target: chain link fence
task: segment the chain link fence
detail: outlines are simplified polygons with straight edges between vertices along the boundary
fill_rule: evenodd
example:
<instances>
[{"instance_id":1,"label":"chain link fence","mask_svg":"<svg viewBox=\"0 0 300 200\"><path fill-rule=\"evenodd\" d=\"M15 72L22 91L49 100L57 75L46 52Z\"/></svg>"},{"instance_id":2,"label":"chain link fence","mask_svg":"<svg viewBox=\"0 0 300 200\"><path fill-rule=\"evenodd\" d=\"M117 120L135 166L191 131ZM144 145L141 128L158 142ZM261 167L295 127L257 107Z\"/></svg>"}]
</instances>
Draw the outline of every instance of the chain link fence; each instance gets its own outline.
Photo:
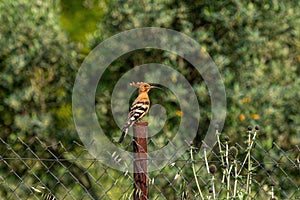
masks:
<instances>
[{"instance_id":1,"label":"chain link fence","mask_svg":"<svg viewBox=\"0 0 300 200\"><path fill-rule=\"evenodd\" d=\"M0 199L41 199L44 192L44 199L50 199L50 194L57 199L83 199L133 199L134 181L132 174L115 170L104 165L105 161L94 159L88 152L86 148L77 142L66 144L59 142L43 141L38 137L34 137L29 140L20 138L11 139L7 142L0 138ZM200 150L194 148L182 155L177 161L166 166L160 170L148 173L148 181L149 199L200 199L198 185L205 199L213 199L212 182L214 186L215 194L220 199L226 198L226 190L224 186L224 179L222 171L227 167L222 165L219 149L216 145L213 149L208 149L206 157ZM251 171L251 199L300 199L300 163L299 158L300 146L292 146L288 149L282 149L279 144L273 142L270 147L263 146L260 142L256 142L251 153L252 166ZM247 183L246 178L248 173L247 168L242 170L240 176L236 179L237 189L237 200L244 191ZM242 163L247 151L246 146L239 144L233 144L239 153L236 164L237 169L241 169ZM212 165L216 166L216 173L208 173L207 168ZM229 188L231 197L232 195L233 182ZM230 175L232 183L235 177ZM128 144L128 149L132 147Z\"/></svg>"}]
</instances>

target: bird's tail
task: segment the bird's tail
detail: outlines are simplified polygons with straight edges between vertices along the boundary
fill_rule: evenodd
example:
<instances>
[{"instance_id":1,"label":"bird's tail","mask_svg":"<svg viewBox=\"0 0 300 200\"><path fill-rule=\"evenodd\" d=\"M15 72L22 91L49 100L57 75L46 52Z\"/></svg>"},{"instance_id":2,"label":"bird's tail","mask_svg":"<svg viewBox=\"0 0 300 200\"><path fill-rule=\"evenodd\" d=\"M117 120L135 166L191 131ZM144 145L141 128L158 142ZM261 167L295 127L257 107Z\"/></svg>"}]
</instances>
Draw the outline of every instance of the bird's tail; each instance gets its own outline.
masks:
<instances>
[{"instance_id":1,"label":"bird's tail","mask_svg":"<svg viewBox=\"0 0 300 200\"><path fill-rule=\"evenodd\" d=\"M45 193L45 188L40 186L37 187L39 188L31 187L31 188L34 192L39 194L42 198L42 199L47 200L57 200L57 199L53 194L46 192Z\"/></svg>"},{"instance_id":2,"label":"bird's tail","mask_svg":"<svg viewBox=\"0 0 300 200\"><path fill-rule=\"evenodd\" d=\"M122 134L118 142L119 143L121 143L124 139L128 132L129 127L124 127L122 130Z\"/></svg>"}]
</instances>

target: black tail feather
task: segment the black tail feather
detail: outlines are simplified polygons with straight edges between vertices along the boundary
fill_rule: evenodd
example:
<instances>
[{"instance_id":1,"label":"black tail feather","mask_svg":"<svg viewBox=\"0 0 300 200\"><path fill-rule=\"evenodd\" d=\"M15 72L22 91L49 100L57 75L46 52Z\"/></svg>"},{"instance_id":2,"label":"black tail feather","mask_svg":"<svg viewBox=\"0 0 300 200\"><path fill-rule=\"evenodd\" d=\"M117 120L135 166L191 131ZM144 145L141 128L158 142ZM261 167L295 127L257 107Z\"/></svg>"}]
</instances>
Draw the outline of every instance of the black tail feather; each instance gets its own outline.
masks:
<instances>
[{"instance_id":1,"label":"black tail feather","mask_svg":"<svg viewBox=\"0 0 300 200\"><path fill-rule=\"evenodd\" d=\"M121 137L120 138L118 142L119 143L121 143L124 139L127 134L128 130L128 127L124 128L123 128Z\"/></svg>"}]
</instances>

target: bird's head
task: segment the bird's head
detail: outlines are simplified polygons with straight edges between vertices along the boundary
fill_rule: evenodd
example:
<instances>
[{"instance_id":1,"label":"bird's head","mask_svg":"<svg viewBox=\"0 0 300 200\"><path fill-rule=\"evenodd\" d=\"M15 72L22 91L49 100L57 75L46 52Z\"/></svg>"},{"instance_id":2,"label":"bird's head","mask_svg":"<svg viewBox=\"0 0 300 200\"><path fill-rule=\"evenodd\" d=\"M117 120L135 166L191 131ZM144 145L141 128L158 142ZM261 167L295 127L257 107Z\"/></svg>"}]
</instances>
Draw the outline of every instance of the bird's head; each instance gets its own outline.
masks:
<instances>
[{"instance_id":1,"label":"bird's head","mask_svg":"<svg viewBox=\"0 0 300 200\"><path fill-rule=\"evenodd\" d=\"M139 93L143 92L147 92L152 88L158 88L160 87L152 86L150 84L143 82L131 82L130 85L133 86L138 87L139 89Z\"/></svg>"}]
</instances>

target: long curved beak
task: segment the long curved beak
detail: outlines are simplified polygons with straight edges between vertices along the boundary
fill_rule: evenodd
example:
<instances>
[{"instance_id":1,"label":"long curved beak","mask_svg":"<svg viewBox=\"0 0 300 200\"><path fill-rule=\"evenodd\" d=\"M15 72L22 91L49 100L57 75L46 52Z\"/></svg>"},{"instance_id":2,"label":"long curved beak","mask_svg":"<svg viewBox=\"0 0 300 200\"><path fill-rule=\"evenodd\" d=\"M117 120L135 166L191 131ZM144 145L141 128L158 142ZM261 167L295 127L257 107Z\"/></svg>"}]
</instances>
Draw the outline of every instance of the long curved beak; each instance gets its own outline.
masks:
<instances>
[{"instance_id":1,"label":"long curved beak","mask_svg":"<svg viewBox=\"0 0 300 200\"><path fill-rule=\"evenodd\" d=\"M162 89L162 88L155 86L150 86L150 88L155 88Z\"/></svg>"}]
</instances>

